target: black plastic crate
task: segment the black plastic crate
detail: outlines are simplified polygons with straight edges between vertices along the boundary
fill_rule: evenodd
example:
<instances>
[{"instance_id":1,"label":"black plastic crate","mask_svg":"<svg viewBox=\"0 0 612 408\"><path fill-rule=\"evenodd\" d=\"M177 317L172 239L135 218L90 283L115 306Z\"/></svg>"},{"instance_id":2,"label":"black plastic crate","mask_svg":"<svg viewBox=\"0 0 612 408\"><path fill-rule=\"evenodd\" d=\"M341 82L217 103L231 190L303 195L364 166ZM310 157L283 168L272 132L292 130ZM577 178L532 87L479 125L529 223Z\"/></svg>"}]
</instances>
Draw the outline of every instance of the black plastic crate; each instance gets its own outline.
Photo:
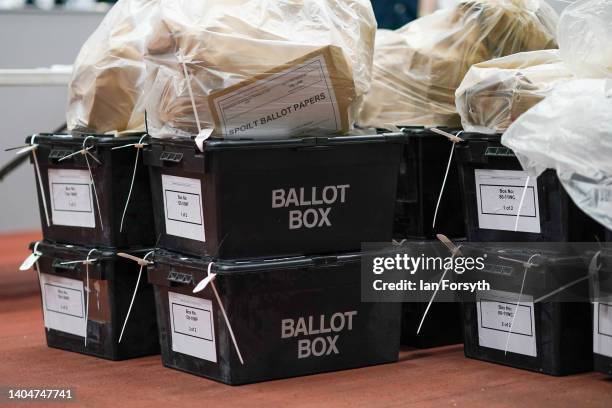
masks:
<instances>
[{"instance_id":1,"label":"black plastic crate","mask_svg":"<svg viewBox=\"0 0 612 408\"><path fill-rule=\"evenodd\" d=\"M135 147L111 150L122 145L138 143L142 137L113 137L102 135L93 136L89 135L76 136L66 135L38 134L27 138L26 143L30 144L32 137L37 145L36 156L40 170L40 181L36 179L43 234L45 239L60 243L70 243L87 246L122 247L155 245L155 236L150 189L147 172L143 165L141 152L137 164ZM123 227L120 231L122 217L130 189L135 163L137 168ZM76 153L84 147L91 148L88 152L94 157L88 157L91 176L84 154ZM41 200L41 194L45 195L45 200ZM50 219L48 226L46 213ZM45 212L44 201L48 207ZM59 160L70 155L67 159Z\"/></svg>"},{"instance_id":2,"label":"black plastic crate","mask_svg":"<svg viewBox=\"0 0 612 408\"><path fill-rule=\"evenodd\" d=\"M566 289L551 296L539 301L543 294L550 293L579 277L585 277L588 272L582 257L561 253L543 252L531 249L510 248L482 249L481 255L486 254L485 269L480 272L471 271L473 281L495 275L491 290L477 294L475 303L472 299L463 303L464 351L467 357L557 376L591 371L593 367L593 352L591 306L588 300L589 292L589 281L584 280ZM518 262L501 259L499 255L523 262L531 261L537 265L530 268L525 278L524 290L520 297L520 304L517 309L518 297L525 272L524 265ZM465 255L471 249L465 246L460 249ZM508 341L510 324L513 328ZM532 258L535 253L543 254Z\"/></svg>"},{"instance_id":3,"label":"black plastic crate","mask_svg":"<svg viewBox=\"0 0 612 408\"><path fill-rule=\"evenodd\" d=\"M515 224L527 176L513 152L500 143L501 135L490 135L470 133L465 133L460 136L466 140L457 146L457 160L463 196L467 239L474 242L525 242L536 241L559 242L590 242L603 238L603 228L575 205L562 186L554 170L547 170L536 179L531 178L524 197L518 227L515 232Z\"/></svg>"},{"instance_id":4,"label":"black plastic crate","mask_svg":"<svg viewBox=\"0 0 612 408\"><path fill-rule=\"evenodd\" d=\"M461 309L461 303L437 302L432 303L420 332L416 333L428 303L414 302L402 304L402 313L401 344L404 345L419 348L429 348L462 343L463 341L463 331Z\"/></svg>"},{"instance_id":5,"label":"black plastic crate","mask_svg":"<svg viewBox=\"0 0 612 408\"><path fill-rule=\"evenodd\" d=\"M163 364L169 367L234 385L393 362L398 360L400 329L400 303L362 303L360 295L360 254L288 258L238 262L222 261L214 263L210 270L218 276L201 292L193 295L192 290L207 274L210 260L184 256L159 249L155 254L154 264L149 267L149 281L154 284ZM228 328L214 290L218 293L232 330ZM237 350L234 345L231 332L235 335Z\"/></svg>"},{"instance_id":6,"label":"black plastic crate","mask_svg":"<svg viewBox=\"0 0 612 408\"><path fill-rule=\"evenodd\" d=\"M435 229L433 225L433 218L445 175L452 145L448 139L428 129L420 128L405 128L406 140L401 161L399 174L394 233L397 238L415 238L422 239L435 238L435 233L442 233L449 237L465 237L465 224L461 210L463 197L460 190L458 173L455 158L453 158L438 211ZM442 129L454 135L458 134L458 130Z\"/></svg>"},{"instance_id":7,"label":"black plastic crate","mask_svg":"<svg viewBox=\"0 0 612 408\"><path fill-rule=\"evenodd\" d=\"M403 134L391 135L293 139L269 141L245 141L208 140L201 153L191 139L160 139L152 141L145 154L145 163L149 166L155 214L155 221L160 247L194 255L209 255L227 259L330 253L359 250L362 242L391 241L398 170Z\"/></svg>"},{"instance_id":8,"label":"black plastic crate","mask_svg":"<svg viewBox=\"0 0 612 408\"><path fill-rule=\"evenodd\" d=\"M88 259L94 260L89 266L89 302L87 302L87 270L83 263L65 263L86 260L91 249L69 245L55 244L43 241L35 247L36 251L42 254L38 261L40 285L47 346L114 360L120 360L150 355L159 354L159 343L157 337L157 325L154 309L154 294L153 287L147 283L145 273L143 272L121 343L118 342L139 274L139 265L135 262L117 256L115 250L103 249L92 251ZM142 256L149 251L143 250L125 251L138 256ZM31 244L32 249L37 244Z\"/></svg>"}]
</instances>

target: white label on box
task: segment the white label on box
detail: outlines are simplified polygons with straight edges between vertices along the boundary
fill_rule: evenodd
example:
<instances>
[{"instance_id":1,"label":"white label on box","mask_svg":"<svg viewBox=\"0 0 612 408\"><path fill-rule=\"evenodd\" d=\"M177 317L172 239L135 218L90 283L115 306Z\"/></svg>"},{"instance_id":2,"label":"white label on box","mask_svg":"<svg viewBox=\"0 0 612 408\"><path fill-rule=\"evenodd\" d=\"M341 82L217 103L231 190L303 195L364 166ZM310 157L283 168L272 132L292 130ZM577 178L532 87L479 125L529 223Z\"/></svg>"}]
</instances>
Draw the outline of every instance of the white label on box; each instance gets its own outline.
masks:
<instances>
[{"instance_id":1,"label":"white label on box","mask_svg":"<svg viewBox=\"0 0 612 408\"><path fill-rule=\"evenodd\" d=\"M593 347L594 353L606 356L612 358L612 302L594 302L594 340Z\"/></svg>"},{"instance_id":2,"label":"white label on box","mask_svg":"<svg viewBox=\"0 0 612 408\"><path fill-rule=\"evenodd\" d=\"M51 202L52 216L52 221L54 225L95 228L95 219L90 175L88 170L49 169L48 173Z\"/></svg>"},{"instance_id":3,"label":"white label on box","mask_svg":"<svg viewBox=\"0 0 612 408\"><path fill-rule=\"evenodd\" d=\"M209 300L181 294L170 292L168 294L169 301L172 345L172 351L189 355L195 357L213 362L217 362L213 316L212 302Z\"/></svg>"},{"instance_id":4,"label":"white label on box","mask_svg":"<svg viewBox=\"0 0 612 408\"><path fill-rule=\"evenodd\" d=\"M315 129L319 130L323 129L333 133L340 131L342 126L338 105L324 55L319 55L286 70L276 73L214 98L213 104L218 116L222 133L227 137L245 138L256 137L288 137L303 134Z\"/></svg>"},{"instance_id":5,"label":"white label on box","mask_svg":"<svg viewBox=\"0 0 612 408\"><path fill-rule=\"evenodd\" d=\"M205 238L203 212L201 182L199 179L195 179L166 175L162 175L162 184L165 214L166 233L172 235L204 242Z\"/></svg>"},{"instance_id":6,"label":"white label on box","mask_svg":"<svg viewBox=\"0 0 612 408\"><path fill-rule=\"evenodd\" d=\"M84 337L86 332L85 308L84 295L84 285L82 281L43 273L40 273L40 279L43 305L44 321L45 327L72 334L79 336Z\"/></svg>"},{"instance_id":7,"label":"white label on box","mask_svg":"<svg viewBox=\"0 0 612 408\"><path fill-rule=\"evenodd\" d=\"M517 309L518 293L514 293L498 291L487 291L486 293L478 296L477 306L478 324L478 340L480 346L502 350L506 350L507 343L507 351L529 356L536 357L537 352L533 297L525 294L521 295L520 302Z\"/></svg>"},{"instance_id":8,"label":"white label on box","mask_svg":"<svg viewBox=\"0 0 612 408\"><path fill-rule=\"evenodd\" d=\"M487 170L475 169L475 175L479 228L499 230L514 231L518 212L528 174L523 171L499 170ZM535 233L541 232L537 185L536 177L530 177L524 196L523 203L521 208L517 231Z\"/></svg>"}]
</instances>

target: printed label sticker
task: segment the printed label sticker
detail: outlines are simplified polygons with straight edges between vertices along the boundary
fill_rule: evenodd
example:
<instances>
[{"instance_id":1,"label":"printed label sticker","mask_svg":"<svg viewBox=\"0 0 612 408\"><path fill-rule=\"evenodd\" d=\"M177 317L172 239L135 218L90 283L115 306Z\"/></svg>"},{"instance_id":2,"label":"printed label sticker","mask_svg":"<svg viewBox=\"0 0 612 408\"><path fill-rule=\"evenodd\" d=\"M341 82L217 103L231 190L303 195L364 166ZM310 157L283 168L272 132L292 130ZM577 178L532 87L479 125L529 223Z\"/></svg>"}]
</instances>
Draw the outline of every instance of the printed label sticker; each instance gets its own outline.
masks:
<instances>
[{"instance_id":1,"label":"printed label sticker","mask_svg":"<svg viewBox=\"0 0 612 408\"><path fill-rule=\"evenodd\" d=\"M42 295L45 327L72 334L79 336L84 337L86 332L84 285L82 281L48 274L40 273L40 280Z\"/></svg>"},{"instance_id":2,"label":"printed label sticker","mask_svg":"<svg viewBox=\"0 0 612 408\"><path fill-rule=\"evenodd\" d=\"M50 198L51 196L52 224L57 225L92 228L96 227L95 223L94 206L90 176L88 170L49 169L48 171Z\"/></svg>"},{"instance_id":3,"label":"printed label sticker","mask_svg":"<svg viewBox=\"0 0 612 408\"><path fill-rule=\"evenodd\" d=\"M475 175L479 228L499 230L514 231L518 212L524 192L524 196L519 218L517 231L535 233L541 232L537 184L536 178L530 177L526 190L525 185L528 175L525 171L489 170L475 169Z\"/></svg>"},{"instance_id":4,"label":"printed label sticker","mask_svg":"<svg viewBox=\"0 0 612 408\"><path fill-rule=\"evenodd\" d=\"M168 296L169 300L172 346L173 351L189 355L195 357L217 363L217 356L215 343L215 334L213 322L213 313L212 302L207 299L203 299L172 292L168 292Z\"/></svg>"},{"instance_id":5,"label":"printed label sticker","mask_svg":"<svg viewBox=\"0 0 612 408\"><path fill-rule=\"evenodd\" d=\"M204 242L205 238L202 197L201 182L199 179L195 179L166 175L162 175L162 184L165 214L166 233L172 235Z\"/></svg>"},{"instance_id":6,"label":"printed label sticker","mask_svg":"<svg viewBox=\"0 0 612 408\"><path fill-rule=\"evenodd\" d=\"M594 353L612 358L612 301L606 302L594 302L594 330L593 347Z\"/></svg>"},{"instance_id":7,"label":"printed label sticker","mask_svg":"<svg viewBox=\"0 0 612 408\"><path fill-rule=\"evenodd\" d=\"M537 351L533 296L522 294L517 308L517 302L520 294L500 291L487 291L486 294L479 294L477 303L478 333L479 346L503 350L510 352L536 357Z\"/></svg>"},{"instance_id":8,"label":"printed label sticker","mask_svg":"<svg viewBox=\"0 0 612 408\"><path fill-rule=\"evenodd\" d=\"M218 118L220 130L226 137L284 137L302 134L314 129L329 129L330 133L342 131L340 112L324 54L320 54L290 68L249 83L227 92L212 96L212 106Z\"/></svg>"}]
</instances>

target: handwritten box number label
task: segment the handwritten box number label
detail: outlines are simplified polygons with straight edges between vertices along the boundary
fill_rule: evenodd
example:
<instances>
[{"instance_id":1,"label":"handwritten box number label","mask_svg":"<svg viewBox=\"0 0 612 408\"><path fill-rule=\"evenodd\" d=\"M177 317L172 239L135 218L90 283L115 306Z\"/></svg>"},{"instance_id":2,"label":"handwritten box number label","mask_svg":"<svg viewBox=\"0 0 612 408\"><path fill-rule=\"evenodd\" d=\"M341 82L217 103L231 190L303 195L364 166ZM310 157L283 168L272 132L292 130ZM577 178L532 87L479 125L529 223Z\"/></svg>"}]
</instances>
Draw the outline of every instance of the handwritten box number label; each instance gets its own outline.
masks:
<instances>
[{"instance_id":1,"label":"handwritten box number label","mask_svg":"<svg viewBox=\"0 0 612 408\"><path fill-rule=\"evenodd\" d=\"M535 233L541 232L538 202L537 180L531 176L526 188L527 173L523 171L497 170L489 170L475 169L475 181L479 228L486 229L514 231L516 226L516 231ZM519 217L518 227L516 224L517 213Z\"/></svg>"},{"instance_id":2,"label":"handwritten box number label","mask_svg":"<svg viewBox=\"0 0 612 408\"><path fill-rule=\"evenodd\" d=\"M203 215L201 180L167 175L162 175L162 184L165 213L166 234L172 235L204 242L205 238Z\"/></svg>"},{"instance_id":3,"label":"handwritten box number label","mask_svg":"<svg viewBox=\"0 0 612 408\"><path fill-rule=\"evenodd\" d=\"M49 169L48 173L52 215L52 220L54 225L95 228L95 219L90 176L88 170Z\"/></svg>"},{"instance_id":4,"label":"handwritten box number label","mask_svg":"<svg viewBox=\"0 0 612 408\"><path fill-rule=\"evenodd\" d=\"M503 350L507 350L511 352L536 357L537 353L533 297L523 294L517 308L518 294L514 293L498 291L490 291L480 296L477 303L478 331L479 346Z\"/></svg>"},{"instance_id":5,"label":"handwritten box number label","mask_svg":"<svg viewBox=\"0 0 612 408\"><path fill-rule=\"evenodd\" d=\"M177 352L213 362L217 362L213 316L212 301L182 294L168 292L172 343L172 350Z\"/></svg>"},{"instance_id":6,"label":"handwritten box number label","mask_svg":"<svg viewBox=\"0 0 612 408\"><path fill-rule=\"evenodd\" d=\"M72 334L84 337L85 335L86 325L84 303L84 287L82 281L43 273L40 273L40 279L42 294L45 327Z\"/></svg>"}]
</instances>

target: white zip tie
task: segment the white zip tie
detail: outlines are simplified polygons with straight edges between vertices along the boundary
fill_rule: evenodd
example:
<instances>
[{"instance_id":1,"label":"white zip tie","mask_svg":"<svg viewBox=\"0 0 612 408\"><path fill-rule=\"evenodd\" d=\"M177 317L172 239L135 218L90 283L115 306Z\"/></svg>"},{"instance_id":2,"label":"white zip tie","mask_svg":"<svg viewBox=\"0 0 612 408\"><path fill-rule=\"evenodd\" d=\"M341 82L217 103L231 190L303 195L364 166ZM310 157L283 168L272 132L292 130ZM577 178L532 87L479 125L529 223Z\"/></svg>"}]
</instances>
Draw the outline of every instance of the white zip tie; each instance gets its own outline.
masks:
<instances>
[{"instance_id":1,"label":"white zip tie","mask_svg":"<svg viewBox=\"0 0 612 408\"><path fill-rule=\"evenodd\" d=\"M94 137L90 135L85 138L82 145L83 149L82 152L85 157L86 163L89 171L90 179L93 189L95 197L97 209L98 209L98 216L100 224L100 227L103 232L104 229L101 214L101 210L97 193L97 191L93 177L90 164L88 159L88 155L92 157L100 163L85 147L86 141L90 138Z\"/></svg>"},{"instance_id":2,"label":"white zip tie","mask_svg":"<svg viewBox=\"0 0 612 408\"><path fill-rule=\"evenodd\" d=\"M594 255L589 264L588 273L586 276L577 279L571 282L566 284L555 290L547 294L542 296L534 301L534 303L540 302L545 299L556 294L561 292L570 287L576 284L588 279L593 281L592 287L594 292L593 295L594 299L599 296L599 282L596 276L601 266L597 264L597 259L601 252L601 250Z\"/></svg>"},{"instance_id":3,"label":"white zip tie","mask_svg":"<svg viewBox=\"0 0 612 408\"><path fill-rule=\"evenodd\" d=\"M436 296L441 283L450 268L445 268L445 269L431 298L430 299L422 317L419 325L417 331L417 335L419 334L423 324L428 314L430 308ZM438 237L439 240L451 250L451 259L455 258L457 254L460 254L460 249L461 245L459 246L454 246L451 241L446 237L440 234ZM453 248L449 247L448 243L450 243L455 247Z\"/></svg>"},{"instance_id":4,"label":"white zip tie","mask_svg":"<svg viewBox=\"0 0 612 408\"><path fill-rule=\"evenodd\" d=\"M86 299L85 322L85 327L84 346L87 347L87 331L89 312L89 296L90 292L89 277L89 265L94 261L89 258L92 253L97 249L91 249L88 254L85 262L84 262L86 270L86 283L87 281L86 290Z\"/></svg>"},{"instance_id":5,"label":"white zip tie","mask_svg":"<svg viewBox=\"0 0 612 408\"><path fill-rule=\"evenodd\" d=\"M534 300L534 304L542 301L556 294L561 292L570 287L574 285L590 278L591 277L587 275L587 276L582 277L575 280L558 288L551 292L538 298L538 299Z\"/></svg>"},{"instance_id":6,"label":"white zip tie","mask_svg":"<svg viewBox=\"0 0 612 408\"><path fill-rule=\"evenodd\" d=\"M41 279L40 270L38 259L35 262L35 267L37 274L39 284L39 288L41 291L41 295L43 292L43 288L41 283ZM37 249L40 243L40 241L37 241L34 246L33 251L33 253L37 253L38 252ZM41 255L43 254L41 253L40 253Z\"/></svg>"},{"instance_id":7,"label":"white zip tie","mask_svg":"<svg viewBox=\"0 0 612 408\"><path fill-rule=\"evenodd\" d=\"M35 167L35 171L39 185L40 192L46 220L47 227L50 227L50 219L48 211L45 190L42 181L41 174L37 157L36 150L38 146L35 142L36 134L32 136L30 142L32 149L31 151L33 156Z\"/></svg>"},{"instance_id":8,"label":"white zip tie","mask_svg":"<svg viewBox=\"0 0 612 408\"><path fill-rule=\"evenodd\" d=\"M120 224L120 234L122 231L125 217L129 204L132 192L138 165L139 153L144 146L142 143L143 139L148 135L144 134L140 139L139 142L135 144L131 144L113 148L112 150L123 148L129 146L134 146L136 149L136 155L133 173L129 190L126 202L124 208Z\"/></svg>"},{"instance_id":9,"label":"white zip tie","mask_svg":"<svg viewBox=\"0 0 612 408\"><path fill-rule=\"evenodd\" d=\"M521 296L522 296L527 273L529 267L533 266L531 263L532 259L537 256L540 256L540 254L533 254L524 265L524 273L521 286L520 292L518 297L510 327L509 327L507 339L504 351L504 355L506 356L509 345L510 336L512 332L513 325L520 305Z\"/></svg>"},{"instance_id":10,"label":"white zip tie","mask_svg":"<svg viewBox=\"0 0 612 408\"><path fill-rule=\"evenodd\" d=\"M597 264L597 260L601 253L600 249L592 258L589 264L589 276L592 280L593 296L593 300L599 299L600 295L599 272L602 266Z\"/></svg>"},{"instance_id":11,"label":"white zip tie","mask_svg":"<svg viewBox=\"0 0 612 408\"><path fill-rule=\"evenodd\" d=\"M520 218L520 214L523 204L527 188L530 180L530 176L528 175L526 179L525 185L523 189L521 198L517 212L517 214L514 231L517 232L518 230L518 226Z\"/></svg>"},{"instance_id":12,"label":"white zip tie","mask_svg":"<svg viewBox=\"0 0 612 408\"><path fill-rule=\"evenodd\" d=\"M208 266L207 273L207 277L198 283L192 292L197 293L205 289L209 282L211 286L220 308L223 316L231 338L235 349L242 365L244 365L244 362L238 346L237 341L235 336L230 322L227 315L223 304L220 297L214 284L214 279L216 278L216 274L211 272L214 262L210 262Z\"/></svg>"},{"instance_id":13,"label":"white zip tie","mask_svg":"<svg viewBox=\"0 0 612 408\"><path fill-rule=\"evenodd\" d=\"M435 229L436 221L439 208L445 187L453 157L455 147L456 143L463 141L459 136L463 131L458 132L456 136L449 133L436 128L430 128L430 130L436 133L446 137L451 141L452 145L443 181L435 209L432 225L432 229Z\"/></svg>"},{"instance_id":14,"label":"white zip tie","mask_svg":"<svg viewBox=\"0 0 612 408\"><path fill-rule=\"evenodd\" d=\"M182 51L179 55L181 65L182 65L185 78L188 90L196 123L198 129L198 133L202 132L201 126L198 113L196 107L195 100L190 82L190 76L187 69L184 56L183 56Z\"/></svg>"},{"instance_id":15,"label":"white zip tie","mask_svg":"<svg viewBox=\"0 0 612 408\"><path fill-rule=\"evenodd\" d=\"M154 251L151 251L144 255L141 261L137 261L140 266L138 277L130 303L126 317L123 323L119 338L118 343L121 343L122 339L133 305L136 296L144 266L150 263L147 259L148 256L154 253Z\"/></svg>"},{"instance_id":16,"label":"white zip tie","mask_svg":"<svg viewBox=\"0 0 612 408\"><path fill-rule=\"evenodd\" d=\"M180 51L179 56L179 61L183 67L183 71L187 85L189 95L198 131L198 134L195 139L196 146L198 147L200 151L204 151L203 144L212 134L215 128L202 129L199 117L197 110L194 96L193 91L191 85L191 78L188 72L183 54ZM197 77L193 79L197 81Z\"/></svg>"}]
</instances>

